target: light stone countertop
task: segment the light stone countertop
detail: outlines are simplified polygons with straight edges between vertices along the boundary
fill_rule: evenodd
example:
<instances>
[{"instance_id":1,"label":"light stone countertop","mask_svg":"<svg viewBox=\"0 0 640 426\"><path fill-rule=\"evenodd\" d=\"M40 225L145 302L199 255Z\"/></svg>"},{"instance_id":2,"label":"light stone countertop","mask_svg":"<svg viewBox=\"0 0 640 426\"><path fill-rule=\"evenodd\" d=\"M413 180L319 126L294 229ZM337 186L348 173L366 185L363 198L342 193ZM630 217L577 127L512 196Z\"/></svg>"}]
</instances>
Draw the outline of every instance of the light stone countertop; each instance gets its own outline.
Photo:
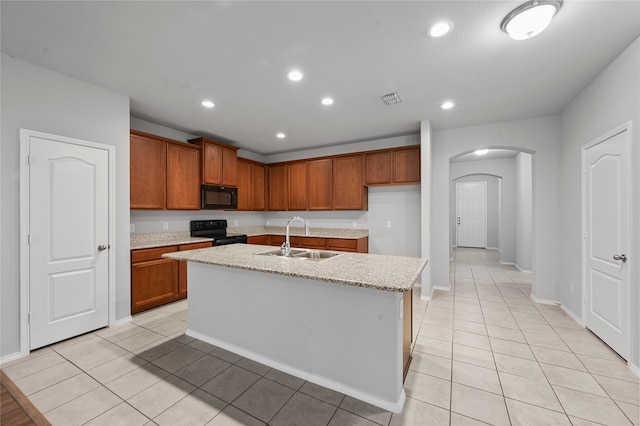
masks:
<instances>
[{"instance_id":1,"label":"light stone countertop","mask_svg":"<svg viewBox=\"0 0 640 426\"><path fill-rule=\"evenodd\" d=\"M427 263L426 259L419 258L342 252L337 256L319 261L271 256L261 256L256 254L276 250L273 246L236 244L164 254L163 257L234 268L328 282L395 292L410 291Z\"/></svg>"},{"instance_id":2,"label":"light stone countertop","mask_svg":"<svg viewBox=\"0 0 640 426\"><path fill-rule=\"evenodd\" d=\"M367 229L351 228L316 228L310 227L308 236L312 237L329 238L356 239L368 237L369 233ZM245 234L249 236L270 235L286 235L286 226L252 226L250 227L242 227L228 228L228 232L240 234ZM290 226L290 235L295 236L305 236L304 226L299 223L295 223Z\"/></svg>"},{"instance_id":3,"label":"light stone countertop","mask_svg":"<svg viewBox=\"0 0 640 426\"><path fill-rule=\"evenodd\" d=\"M148 234L132 234L130 237L130 250L138 249L153 248L185 244L214 241L212 238L204 238L200 237L192 238L189 231L185 231L181 232L152 233Z\"/></svg>"}]
</instances>

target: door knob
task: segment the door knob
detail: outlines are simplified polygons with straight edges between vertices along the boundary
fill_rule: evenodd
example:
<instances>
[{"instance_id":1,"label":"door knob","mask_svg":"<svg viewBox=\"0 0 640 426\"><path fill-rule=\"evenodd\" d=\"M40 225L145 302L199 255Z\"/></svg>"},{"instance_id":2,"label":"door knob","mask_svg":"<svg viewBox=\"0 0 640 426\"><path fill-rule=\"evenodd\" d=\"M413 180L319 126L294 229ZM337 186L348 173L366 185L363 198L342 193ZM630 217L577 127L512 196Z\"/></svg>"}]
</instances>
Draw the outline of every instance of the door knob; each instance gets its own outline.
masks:
<instances>
[{"instance_id":1,"label":"door knob","mask_svg":"<svg viewBox=\"0 0 640 426\"><path fill-rule=\"evenodd\" d=\"M627 258L625 254L620 254L622 255L614 255L613 258L614 260L618 260L623 262L623 263L627 261Z\"/></svg>"},{"instance_id":2,"label":"door knob","mask_svg":"<svg viewBox=\"0 0 640 426\"><path fill-rule=\"evenodd\" d=\"M101 251L105 250L107 249L107 245L102 244L98 246L98 250Z\"/></svg>"}]
</instances>

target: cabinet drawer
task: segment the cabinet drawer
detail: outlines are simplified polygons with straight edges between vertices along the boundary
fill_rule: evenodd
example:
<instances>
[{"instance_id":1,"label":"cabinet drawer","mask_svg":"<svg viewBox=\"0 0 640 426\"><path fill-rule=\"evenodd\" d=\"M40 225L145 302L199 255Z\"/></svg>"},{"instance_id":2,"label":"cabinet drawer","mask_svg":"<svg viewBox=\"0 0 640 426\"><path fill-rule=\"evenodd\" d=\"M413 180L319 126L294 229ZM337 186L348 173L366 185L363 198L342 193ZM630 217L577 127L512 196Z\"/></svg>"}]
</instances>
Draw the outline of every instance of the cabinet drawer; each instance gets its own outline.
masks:
<instances>
[{"instance_id":1,"label":"cabinet drawer","mask_svg":"<svg viewBox=\"0 0 640 426\"><path fill-rule=\"evenodd\" d=\"M191 250L203 248L208 248L212 246L212 242L204 242L200 243L196 243L184 244L179 246L179 251Z\"/></svg>"},{"instance_id":2,"label":"cabinet drawer","mask_svg":"<svg viewBox=\"0 0 640 426\"><path fill-rule=\"evenodd\" d=\"M147 261L160 259L163 254L168 253L174 252L178 251L178 246L169 246L163 247L149 249L145 249L133 250L131 253L131 257L132 263L135 263Z\"/></svg>"},{"instance_id":3,"label":"cabinet drawer","mask_svg":"<svg viewBox=\"0 0 640 426\"><path fill-rule=\"evenodd\" d=\"M311 248L324 249L326 246L326 240L325 238L315 237L300 237L300 247L305 248Z\"/></svg>"},{"instance_id":4,"label":"cabinet drawer","mask_svg":"<svg viewBox=\"0 0 640 426\"><path fill-rule=\"evenodd\" d=\"M357 251L357 239L336 239L330 238L326 240L326 245L328 249L333 249L345 251Z\"/></svg>"},{"instance_id":5,"label":"cabinet drawer","mask_svg":"<svg viewBox=\"0 0 640 426\"><path fill-rule=\"evenodd\" d=\"M268 237L267 235L260 235L258 236L254 236L248 237L248 244L260 244L265 245L269 244Z\"/></svg>"}]
</instances>

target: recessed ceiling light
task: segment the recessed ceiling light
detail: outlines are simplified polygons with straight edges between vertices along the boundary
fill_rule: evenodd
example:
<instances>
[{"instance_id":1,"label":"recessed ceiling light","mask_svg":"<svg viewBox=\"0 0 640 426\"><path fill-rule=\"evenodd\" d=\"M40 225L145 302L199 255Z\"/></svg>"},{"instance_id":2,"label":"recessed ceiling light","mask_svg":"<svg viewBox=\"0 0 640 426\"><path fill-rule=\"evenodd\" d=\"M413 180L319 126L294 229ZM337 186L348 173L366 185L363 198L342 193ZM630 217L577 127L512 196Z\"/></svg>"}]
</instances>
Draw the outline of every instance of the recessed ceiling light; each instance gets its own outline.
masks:
<instances>
[{"instance_id":1,"label":"recessed ceiling light","mask_svg":"<svg viewBox=\"0 0 640 426\"><path fill-rule=\"evenodd\" d=\"M433 25L429 29L429 36L436 38L445 35L451 31L453 27L453 23L445 21L441 21Z\"/></svg>"},{"instance_id":2,"label":"recessed ceiling light","mask_svg":"<svg viewBox=\"0 0 640 426\"><path fill-rule=\"evenodd\" d=\"M555 15L562 5L562 0L532 0L523 4L510 12L503 20L501 24L502 31L508 33L511 38L515 40L523 40L534 37L546 29Z\"/></svg>"},{"instance_id":3,"label":"recessed ceiling light","mask_svg":"<svg viewBox=\"0 0 640 426\"><path fill-rule=\"evenodd\" d=\"M451 101L445 101L440 105L441 109L447 110L453 108L455 104Z\"/></svg>"},{"instance_id":4,"label":"recessed ceiling light","mask_svg":"<svg viewBox=\"0 0 640 426\"><path fill-rule=\"evenodd\" d=\"M282 139L286 137L285 133L279 132L281 133L277 133L276 136L277 138Z\"/></svg>"},{"instance_id":5,"label":"recessed ceiling light","mask_svg":"<svg viewBox=\"0 0 640 426\"><path fill-rule=\"evenodd\" d=\"M209 100L205 100L201 103L204 107L208 108L212 108L216 105L211 101Z\"/></svg>"},{"instance_id":6,"label":"recessed ceiling light","mask_svg":"<svg viewBox=\"0 0 640 426\"><path fill-rule=\"evenodd\" d=\"M489 150L487 149L478 149L480 150L476 150L475 153L476 155L481 156L487 154Z\"/></svg>"},{"instance_id":7,"label":"recessed ceiling light","mask_svg":"<svg viewBox=\"0 0 640 426\"><path fill-rule=\"evenodd\" d=\"M287 73L287 78L292 81L296 82L301 80L303 77L303 73L295 68Z\"/></svg>"},{"instance_id":8,"label":"recessed ceiling light","mask_svg":"<svg viewBox=\"0 0 640 426\"><path fill-rule=\"evenodd\" d=\"M321 102L323 105L331 105L335 102L334 101L333 99L329 97L326 97L322 99Z\"/></svg>"}]
</instances>

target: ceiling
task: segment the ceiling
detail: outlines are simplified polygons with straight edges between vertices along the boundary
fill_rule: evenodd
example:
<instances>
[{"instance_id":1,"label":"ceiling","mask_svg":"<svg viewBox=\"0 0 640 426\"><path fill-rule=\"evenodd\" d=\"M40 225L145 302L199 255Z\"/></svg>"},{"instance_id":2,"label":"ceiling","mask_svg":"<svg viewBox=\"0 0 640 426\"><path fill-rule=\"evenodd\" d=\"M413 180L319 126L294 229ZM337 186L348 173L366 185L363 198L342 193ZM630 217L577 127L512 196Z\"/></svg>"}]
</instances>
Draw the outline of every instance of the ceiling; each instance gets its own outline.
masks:
<instances>
[{"instance_id":1,"label":"ceiling","mask_svg":"<svg viewBox=\"0 0 640 426\"><path fill-rule=\"evenodd\" d=\"M297 1L101 2L13 1L0 1L2 52L128 96L131 100L131 115L192 134L216 138L263 155L415 133L421 120L430 119L433 129L440 130L558 113L640 34L640 1L566 1L548 29L536 38L515 42L499 29L502 18L522 1ZM453 32L439 39L427 37L427 28L441 18L453 22ZM380 95L397 90L402 102L388 107L381 101ZM305 79L294 84L284 76L292 67L304 71ZM448 111L439 109L441 101L452 99L457 105ZM332 96L336 102L330 106L320 105L322 96ZM200 103L210 98L217 106L205 110ZM276 139L276 132L285 132L286 139Z\"/></svg>"}]
</instances>

